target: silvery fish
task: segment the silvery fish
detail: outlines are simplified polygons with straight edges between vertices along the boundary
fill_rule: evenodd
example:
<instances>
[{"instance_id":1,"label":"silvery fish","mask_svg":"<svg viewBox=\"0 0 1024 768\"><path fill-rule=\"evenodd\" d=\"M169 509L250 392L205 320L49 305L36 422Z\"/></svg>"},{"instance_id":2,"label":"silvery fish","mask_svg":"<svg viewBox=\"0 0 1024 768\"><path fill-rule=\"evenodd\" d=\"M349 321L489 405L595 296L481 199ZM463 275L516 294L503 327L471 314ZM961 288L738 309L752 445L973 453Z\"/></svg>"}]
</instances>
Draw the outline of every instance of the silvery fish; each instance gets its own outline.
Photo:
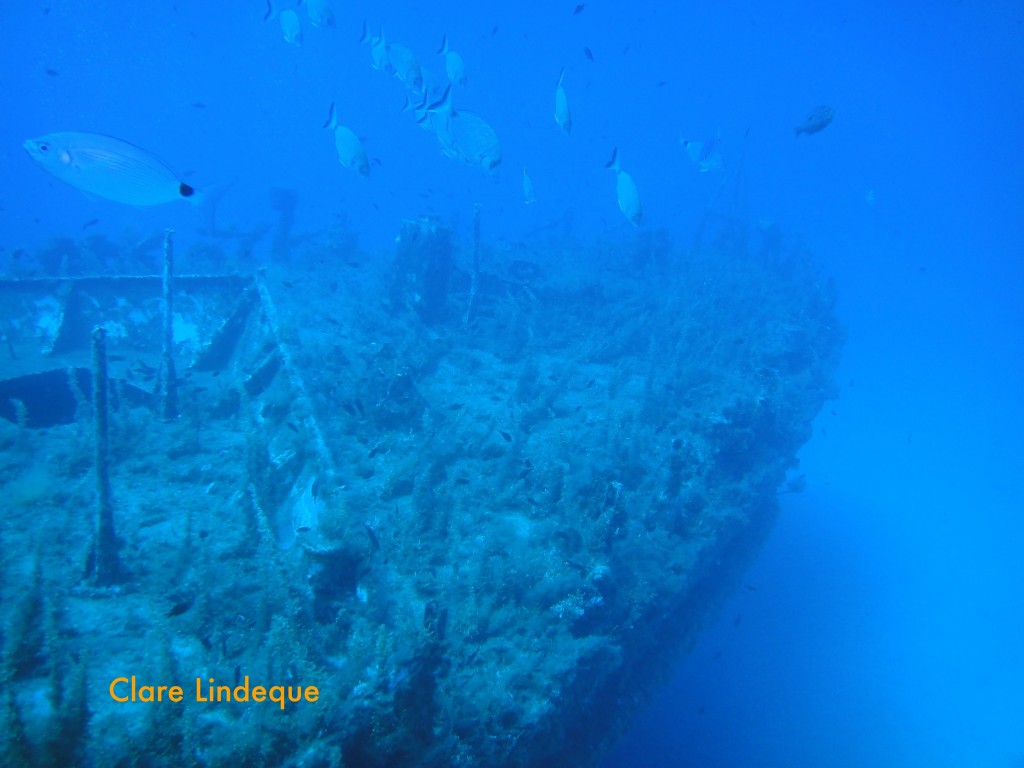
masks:
<instances>
[{"instance_id":1,"label":"silvery fish","mask_svg":"<svg viewBox=\"0 0 1024 768\"><path fill-rule=\"evenodd\" d=\"M407 89L402 111L406 112L411 111L414 113L417 123L426 130L432 130L427 110L429 102L429 95L427 89L424 89L422 96L418 97Z\"/></svg>"},{"instance_id":2,"label":"silvery fish","mask_svg":"<svg viewBox=\"0 0 1024 768\"><path fill-rule=\"evenodd\" d=\"M477 115L467 112L457 112L449 122L452 139L462 160L468 164L492 173L500 164L502 159L501 146L494 131L489 124Z\"/></svg>"},{"instance_id":3,"label":"silvery fish","mask_svg":"<svg viewBox=\"0 0 1024 768\"><path fill-rule=\"evenodd\" d=\"M487 122L473 113L455 110L451 102L451 87L450 83L441 100L429 106L427 110L439 141L445 154L490 172L496 169L501 162L502 156L501 146L494 131Z\"/></svg>"},{"instance_id":4,"label":"silvery fish","mask_svg":"<svg viewBox=\"0 0 1024 768\"><path fill-rule=\"evenodd\" d=\"M364 21L359 41L367 43L371 51L372 66L376 69L382 69L388 67L388 48L383 31L380 27L378 33L375 37L370 35L365 21Z\"/></svg>"},{"instance_id":5,"label":"silvery fish","mask_svg":"<svg viewBox=\"0 0 1024 768\"><path fill-rule=\"evenodd\" d=\"M430 70L421 67L421 85L419 89L406 89L411 92L412 98L426 98L427 103L431 103L442 95L444 88L438 79Z\"/></svg>"},{"instance_id":6,"label":"silvery fish","mask_svg":"<svg viewBox=\"0 0 1024 768\"><path fill-rule=\"evenodd\" d=\"M417 122L426 129L433 131L441 146L443 154L452 159L461 160L460 156L451 134L450 123L454 113L450 99L450 84L440 99L433 103L428 103L428 97L425 93L423 102L415 107L417 116Z\"/></svg>"},{"instance_id":7,"label":"silvery fish","mask_svg":"<svg viewBox=\"0 0 1024 768\"><path fill-rule=\"evenodd\" d=\"M718 139L703 141L695 141L680 139L680 143L682 144L691 160L696 164L700 172L704 172L721 170L724 166L718 147Z\"/></svg>"},{"instance_id":8,"label":"silvery fish","mask_svg":"<svg viewBox=\"0 0 1024 768\"><path fill-rule=\"evenodd\" d=\"M612 158L605 167L615 172L617 177L617 198L620 209L629 221L635 226L639 226L643 216L643 211L637 187L629 174L621 170L617 155L617 147L613 152Z\"/></svg>"},{"instance_id":9,"label":"silvery fish","mask_svg":"<svg viewBox=\"0 0 1024 768\"><path fill-rule=\"evenodd\" d=\"M530 204L534 203L536 199L535 196L532 181L527 172L527 168L523 168L523 195L525 204Z\"/></svg>"},{"instance_id":10,"label":"silvery fish","mask_svg":"<svg viewBox=\"0 0 1024 768\"><path fill-rule=\"evenodd\" d=\"M360 140L352 130L337 121L334 102L330 106L329 118L323 127L333 131L339 160L344 167L357 171L361 176L368 177L370 168L368 159Z\"/></svg>"},{"instance_id":11,"label":"silvery fish","mask_svg":"<svg viewBox=\"0 0 1024 768\"><path fill-rule=\"evenodd\" d=\"M195 190L183 181L158 158L147 151L119 139L97 134L74 132L59 132L26 141L23 145L31 157L53 176L87 193L118 202L140 206L154 205L184 199L195 198Z\"/></svg>"},{"instance_id":12,"label":"silvery fish","mask_svg":"<svg viewBox=\"0 0 1024 768\"><path fill-rule=\"evenodd\" d=\"M304 0L308 17L313 26L318 27L325 25L329 27L335 26L335 18L332 10L326 0Z\"/></svg>"},{"instance_id":13,"label":"silvery fish","mask_svg":"<svg viewBox=\"0 0 1024 768\"><path fill-rule=\"evenodd\" d=\"M402 81L407 87L417 92L422 89L423 81L421 69L419 64L411 50L404 45L393 43L386 46L388 67L398 79Z\"/></svg>"},{"instance_id":14,"label":"silvery fish","mask_svg":"<svg viewBox=\"0 0 1024 768\"><path fill-rule=\"evenodd\" d=\"M564 72L564 67L560 73L555 92L555 110L554 114L556 123L568 134L571 130L572 126L572 118L566 94L563 86Z\"/></svg>"},{"instance_id":15,"label":"silvery fish","mask_svg":"<svg viewBox=\"0 0 1024 768\"><path fill-rule=\"evenodd\" d=\"M288 44L301 45L302 40L302 36L299 18L295 11L290 9L286 9L280 13L279 19L283 36Z\"/></svg>"},{"instance_id":16,"label":"silvery fish","mask_svg":"<svg viewBox=\"0 0 1024 768\"><path fill-rule=\"evenodd\" d=\"M446 36L444 35L441 46L437 53L445 57L445 65L447 77L451 83L456 85L465 86L467 82L463 60L459 54L450 50Z\"/></svg>"},{"instance_id":17,"label":"silvery fish","mask_svg":"<svg viewBox=\"0 0 1024 768\"><path fill-rule=\"evenodd\" d=\"M819 132L828 126L833 120L836 112L831 107L824 105L820 105L813 109L807 116L803 122L794 128L794 135L798 138L803 133L811 134Z\"/></svg>"},{"instance_id":18,"label":"silvery fish","mask_svg":"<svg viewBox=\"0 0 1024 768\"><path fill-rule=\"evenodd\" d=\"M423 82L421 90L417 92L406 88L405 100L403 111L413 111L417 122L423 130L436 131L437 126L441 124L443 119L447 119L447 115L441 116L429 111L430 105L441 97L441 92L433 75L427 70L423 70Z\"/></svg>"}]
</instances>

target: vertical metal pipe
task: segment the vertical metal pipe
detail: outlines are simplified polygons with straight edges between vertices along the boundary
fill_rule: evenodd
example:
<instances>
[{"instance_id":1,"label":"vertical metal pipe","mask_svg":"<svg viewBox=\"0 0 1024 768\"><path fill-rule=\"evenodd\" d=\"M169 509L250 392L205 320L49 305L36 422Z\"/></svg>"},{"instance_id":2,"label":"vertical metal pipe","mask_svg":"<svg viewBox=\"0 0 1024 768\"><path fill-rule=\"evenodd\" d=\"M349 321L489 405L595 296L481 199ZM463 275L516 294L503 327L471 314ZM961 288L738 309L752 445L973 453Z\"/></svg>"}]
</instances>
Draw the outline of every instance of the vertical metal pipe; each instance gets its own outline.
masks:
<instances>
[{"instance_id":1,"label":"vertical metal pipe","mask_svg":"<svg viewBox=\"0 0 1024 768\"><path fill-rule=\"evenodd\" d=\"M480 204L476 204L474 208L473 219L473 259L474 277L478 275L480 270Z\"/></svg>"},{"instance_id":2,"label":"vertical metal pipe","mask_svg":"<svg viewBox=\"0 0 1024 768\"><path fill-rule=\"evenodd\" d=\"M108 368L105 339L107 334L104 328L98 326L92 333L93 391L93 406L95 422L95 468L97 483L98 500L92 568L95 581L100 586L110 585L118 580L121 571L118 559L109 473L108 392Z\"/></svg>"},{"instance_id":3,"label":"vertical metal pipe","mask_svg":"<svg viewBox=\"0 0 1024 768\"><path fill-rule=\"evenodd\" d=\"M478 204L474 207L473 220L473 271L471 277L471 282L469 298L467 308L463 320L463 325L466 326L469 324L478 288L480 267L480 205Z\"/></svg>"},{"instance_id":4,"label":"vertical metal pipe","mask_svg":"<svg viewBox=\"0 0 1024 768\"><path fill-rule=\"evenodd\" d=\"M163 282L163 363L161 368L163 373L161 407L162 420L170 421L178 416L176 378L173 349L173 230L166 230L163 249L164 259Z\"/></svg>"}]
</instances>

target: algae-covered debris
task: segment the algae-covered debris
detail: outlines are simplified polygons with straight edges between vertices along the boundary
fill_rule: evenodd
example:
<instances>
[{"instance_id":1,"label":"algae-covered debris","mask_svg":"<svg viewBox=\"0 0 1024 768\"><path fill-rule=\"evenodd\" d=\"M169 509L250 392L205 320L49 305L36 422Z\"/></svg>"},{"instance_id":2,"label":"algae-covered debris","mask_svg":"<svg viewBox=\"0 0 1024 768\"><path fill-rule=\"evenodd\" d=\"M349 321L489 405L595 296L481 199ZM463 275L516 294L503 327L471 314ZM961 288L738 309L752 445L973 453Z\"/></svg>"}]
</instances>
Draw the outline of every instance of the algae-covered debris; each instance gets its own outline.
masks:
<instances>
[{"instance_id":1,"label":"algae-covered debris","mask_svg":"<svg viewBox=\"0 0 1024 768\"><path fill-rule=\"evenodd\" d=\"M589 764L610 744L729 594L772 526L780 490L823 402L830 397L841 341L831 288L801 253L678 252L661 234L625 244L559 245L557 256L522 245L480 243L473 266L453 233L434 220L407 223L395 253L373 255L326 281L310 257L239 282L223 296L216 281L182 283L176 309L196 330L179 362L178 419L163 422L154 401L121 396L129 384L150 392L156 377L145 345L160 332L143 311L113 346L108 468L125 582L101 590L84 579L95 506L89 398L70 385L66 370L83 370L76 322L94 321L103 301L74 305L60 346L47 358L26 355L17 362L60 369L68 407L61 420L33 421L26 405L0 410L0 477L7 502L1 525L3 761L109 764L456 765L544 766ZM180 704L117 701L108 694L112 680L134 676L138 686L181 685L186 695ZM208 689L282 685L284 704L194 700L195 679ZM156 312L159 282L135 285L114 315L130 319L135 305ZM115 294L119 283L75 283L66 290L82 298ZM288 687L318 687L318 700L287 701ZM28 317L32 304L23 297L3 305Z\"/></svg>"}]
</instances>

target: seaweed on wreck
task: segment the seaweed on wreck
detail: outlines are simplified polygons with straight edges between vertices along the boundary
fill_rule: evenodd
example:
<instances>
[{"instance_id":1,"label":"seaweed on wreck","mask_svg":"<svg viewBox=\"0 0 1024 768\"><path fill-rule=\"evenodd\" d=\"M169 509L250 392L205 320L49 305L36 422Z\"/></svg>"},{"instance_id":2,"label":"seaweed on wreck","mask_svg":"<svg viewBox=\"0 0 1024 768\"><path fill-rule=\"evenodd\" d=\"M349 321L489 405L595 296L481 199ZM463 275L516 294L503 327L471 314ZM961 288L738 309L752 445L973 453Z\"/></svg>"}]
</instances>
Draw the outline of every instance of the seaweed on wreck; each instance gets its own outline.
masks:
<instances>
[{"instance_id":1,"label":"seaweed on wreck","mask_svg":"<svg viewBox=\"0 0 1024 768\"><path fill-rule=\"evenodd\" d=\"M126 580L102 591L81 582L95 499L85 401L72 420L35 429L26 418L0 421L0 476L14 500L1 529L3 579L2 750L9 763L178 765L184 757L209 766L238 762L353 766L487 764L544 766L586 764L611 742L724 600L772 526L780 487L823 402L836 394L832 378L843 336L834 317L835 294L804 253L679 251L657 232L633 244L564 247L556 261L512 244L475 245L472 265L443 224L431 220L406 223L396 256L362 263L359 279L323 281L313 267L324 253L315 240L305 242L309 257L239 282L212 280L183 287L182 311L195 307L192 346L180 346L179 419L164 423L154 401L112 398L110 480ZM286 709L228 704L164 707L111 701L106 686L124 674L187 685L192 678L318 685L320 702ZM144 340L112 368L113 393L148 367ZM42 363L65 369L72 343ZM18 312L54 311L20 300ZM97 291L95 284L74 283L73 292Z\"/></svg>"}]
</instances>

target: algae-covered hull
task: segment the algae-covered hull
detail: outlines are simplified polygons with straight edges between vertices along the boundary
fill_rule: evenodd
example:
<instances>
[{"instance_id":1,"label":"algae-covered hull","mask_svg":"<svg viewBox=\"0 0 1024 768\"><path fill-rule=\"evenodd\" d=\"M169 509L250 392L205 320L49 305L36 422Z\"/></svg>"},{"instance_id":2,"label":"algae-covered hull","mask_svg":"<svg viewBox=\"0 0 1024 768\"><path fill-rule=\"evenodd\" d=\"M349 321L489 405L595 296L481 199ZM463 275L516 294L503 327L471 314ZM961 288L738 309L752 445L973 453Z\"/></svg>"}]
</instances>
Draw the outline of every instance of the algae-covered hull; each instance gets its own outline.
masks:
<instances>
[{"instance_id":1,"label":"algae-covered hull","mask_svg":"<svg viewBox=\"0 0 1024 768\"><path fill-rule=\"evenodd\" d=\"M771 527L779 488L827 397L841 342L829 290L802 256L682 254L605 245L536 254L523 245L482 246L475 260L455 249L451 234L434 221L407 222L394 255L345 257L310 244L308 259L247 277L178 281L175 317L179 415L167 422L153 401L159 366L159 281L133 292L87 285L0 286L22 298L7 302L0 430L0 471L4 487L2 562L4 758L33 764L156 765L538 766L590 764L601 755L730 593ZM97 507L87 345L90 326L117 323L111 391L151 396L111 398L109 469L121 577L112 587L88 578ZM39 375L57 377L62 417L26 403ZM75 317L60 297L79 296Z\"/></svg>"}]
</instances>

